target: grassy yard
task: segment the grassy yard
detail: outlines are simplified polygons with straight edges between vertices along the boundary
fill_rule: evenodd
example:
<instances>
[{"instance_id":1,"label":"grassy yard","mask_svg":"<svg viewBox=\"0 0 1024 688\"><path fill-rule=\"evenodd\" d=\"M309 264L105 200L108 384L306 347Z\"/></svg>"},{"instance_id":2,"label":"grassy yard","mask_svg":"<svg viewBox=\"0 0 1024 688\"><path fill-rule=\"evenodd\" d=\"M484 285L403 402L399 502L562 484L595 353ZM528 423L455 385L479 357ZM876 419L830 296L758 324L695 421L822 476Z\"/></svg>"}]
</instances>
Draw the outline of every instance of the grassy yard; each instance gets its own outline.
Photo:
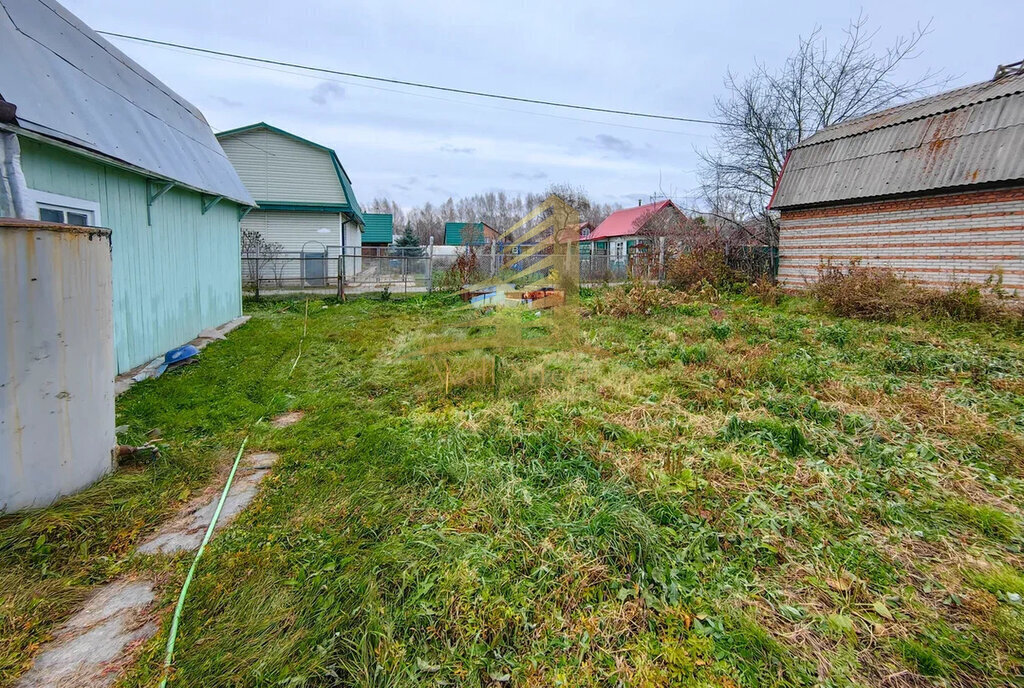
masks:
<instances>
[{"instance_id":1,"label":"grassy yard","mask_svg":"<svg viewBox=\"0 0 1024 688\"><path fill-rule=\"evenodd\" d=\"M277 451L283 458L251 507L208 548L190 592L177 645L175 686L484 686L1020 685L1024 680L1024 517L1024 346L1019 332L991 325L942 322L887 324L831 318L803 297L769 307L747 297L726 296L716 304L694 299L642 317L584 316L576 349L503 352L495 386L488 354L464 353L445 368L405 355L466 318L441 296L397 301L309 302L308 332L293 373L303 327L303 301L257 305L251 323L205 351L200 364L137 386L118 401L118 419L134 444L156 435L166 447L157 463L125 470L49 509L0 519L0 684L21 672L45 637L100 582L139 572L156 578L169 612L191 559L138 557L132 550L161 520L223 473L246 434L251 449ZM168 614L159 636L147 644L123 685L150 686L160 671ZM307 412L298 424L275 431L266 419L292 408Z\"/></svg>"}]
</instances>

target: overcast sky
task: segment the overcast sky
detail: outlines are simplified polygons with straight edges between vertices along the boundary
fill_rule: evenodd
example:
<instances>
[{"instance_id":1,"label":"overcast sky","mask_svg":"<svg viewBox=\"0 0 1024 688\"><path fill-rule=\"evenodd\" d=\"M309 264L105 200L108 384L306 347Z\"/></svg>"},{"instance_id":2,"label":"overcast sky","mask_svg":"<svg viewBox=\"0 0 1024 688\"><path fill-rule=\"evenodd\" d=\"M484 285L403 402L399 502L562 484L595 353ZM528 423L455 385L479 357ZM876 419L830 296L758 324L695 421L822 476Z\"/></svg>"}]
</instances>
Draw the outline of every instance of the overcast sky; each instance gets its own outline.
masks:
<instances>
[{"instance_id":1,"label":"overcast sky","mask_svg":"<svg viewBox=\"0 0 1024 688\"><path fill-rule=\"evenodd\" d=\"M946 70L956 86L990 78L997 64L1023 59L1024 3L1018 1L844 2L651 2L636 6L617 0L498 2L465 1L423 2L299 0L179 0L147 4L132 0L63 0L65 5L93 28L342 70L541 99L693 117L708 117L727 68L742 74L757 60L778 65L816 24L834 41L863 7L873 26L880 26L879 46L931 19L933 28L916 60L905 67L909 77L931 68ZM336 149L364 206L377 195L388 195L405 206L490 190L540 191L553 181L583 185L598 201L630 204L659 190L684 199L697 188L695 149L712 145L712 127L609 116L473 98L267 69L114 39L110 40L203 111L215 132L262 120Z\"/></svg>"}]
</instances>

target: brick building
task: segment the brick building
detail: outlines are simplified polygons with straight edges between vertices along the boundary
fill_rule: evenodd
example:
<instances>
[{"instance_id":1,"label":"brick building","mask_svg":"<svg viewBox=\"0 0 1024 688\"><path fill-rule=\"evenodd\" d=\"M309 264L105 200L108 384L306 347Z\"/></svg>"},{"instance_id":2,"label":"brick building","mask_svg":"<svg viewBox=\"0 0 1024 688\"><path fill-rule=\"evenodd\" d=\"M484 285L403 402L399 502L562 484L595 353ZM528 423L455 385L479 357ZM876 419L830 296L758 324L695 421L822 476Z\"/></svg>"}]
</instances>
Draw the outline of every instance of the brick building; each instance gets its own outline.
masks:
<instances>
[{"instance_id":1,"label":"brick building","mask_svg":"<svg viewBox=\"0 0 1024 688\"><path fill-rule=\"evenodd\" d=\"M982 282L993 276L1002 276L1004 289L1024 291L1024 67L1020 63L1000 70L994 79L882 111L824 129L791 149L770 206L780 212L779 279L784 286L801 287L815 280L822 263L847 264L856 260L861 266L889 268L925 284L943 288L963 281Z\"/></svg>"}]
</instances>

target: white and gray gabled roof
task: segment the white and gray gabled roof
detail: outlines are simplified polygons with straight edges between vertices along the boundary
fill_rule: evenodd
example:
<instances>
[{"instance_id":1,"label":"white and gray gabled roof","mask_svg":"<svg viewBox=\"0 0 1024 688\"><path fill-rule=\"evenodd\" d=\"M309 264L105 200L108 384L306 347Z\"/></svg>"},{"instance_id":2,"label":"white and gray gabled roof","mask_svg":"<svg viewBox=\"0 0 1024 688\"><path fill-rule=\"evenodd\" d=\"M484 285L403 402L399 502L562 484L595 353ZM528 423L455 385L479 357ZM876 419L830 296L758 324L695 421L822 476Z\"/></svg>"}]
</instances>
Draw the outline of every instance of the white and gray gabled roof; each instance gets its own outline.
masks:
<instances>
[{"instance_id":1,"label":"white and gray gabled roof","mask_svg":"<svg viewBox=\"0 0 1024 688\"><path fill-rule=\"evenodd\" d=\"M0 97L17 106L17 127L121 162L142 172L212 195L224 197L250 206L254 203L200 111L53 0L0 0Z\"/></svg>"}]
</instances>

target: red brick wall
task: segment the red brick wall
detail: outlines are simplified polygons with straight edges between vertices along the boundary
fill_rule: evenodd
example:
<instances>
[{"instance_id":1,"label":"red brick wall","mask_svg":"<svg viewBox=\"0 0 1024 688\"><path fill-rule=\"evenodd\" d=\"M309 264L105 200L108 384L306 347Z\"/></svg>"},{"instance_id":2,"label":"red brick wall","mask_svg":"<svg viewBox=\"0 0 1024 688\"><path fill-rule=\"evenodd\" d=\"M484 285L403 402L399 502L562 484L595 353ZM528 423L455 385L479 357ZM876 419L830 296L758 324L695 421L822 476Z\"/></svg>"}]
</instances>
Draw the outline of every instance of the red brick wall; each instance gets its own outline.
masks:
<instances>
[{"instance_id":1,"label":"red brick wall","mask_svg":"<svg viewBox=\"0 0 1024 688\"><path fill-rule=\"evenodd\" d=\"M817 278L818 267L826 261L845 265L856 259L861 266L889 268L925 284L942 287L965 281L982 282L1001 271L1004 288L1024 291L1024 186L1005 189L934 195L926 197L781 212L779 279L784 286L801 288Z\"/></svg>"}]
</instances>

